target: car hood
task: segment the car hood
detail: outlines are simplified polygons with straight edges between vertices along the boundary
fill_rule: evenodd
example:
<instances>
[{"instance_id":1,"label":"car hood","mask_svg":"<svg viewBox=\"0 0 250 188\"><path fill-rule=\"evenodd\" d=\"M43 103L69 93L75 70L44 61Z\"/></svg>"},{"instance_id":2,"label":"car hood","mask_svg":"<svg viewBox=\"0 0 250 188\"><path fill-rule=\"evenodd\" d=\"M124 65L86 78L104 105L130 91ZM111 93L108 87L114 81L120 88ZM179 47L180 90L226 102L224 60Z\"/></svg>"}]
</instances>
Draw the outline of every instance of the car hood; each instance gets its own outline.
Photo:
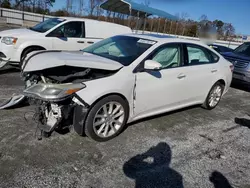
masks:
<instances>
[{"instance_id":1,"label":"car hood","mask_svg":"<svg viewBox=\"0 0 250 188\"><path fill-rule=\"evenodd\" d=\"M1 30L0 35L1 37L5 36L12 37L29 36L36 34L38 34L38 32L33 31L29 29L23 28L19 28L21 29L14 29L2 31Z\"/></svg>"},{"instance_id":2,"label":"car hood","mask_svg":"<svg viewBox=\"0 0 250 188\"><path fill-rule=\"evenodd\" d=\"M88 53L80 51L75 52L55 51L40 51L42 52L37 52L26 58L28 60L27 61L23 67L23 72L30 72L48 69L51 68L63 66L69 66L86 68L90 68L106 70L117 70L123 67L123 65L118 62L102 57Z\"/></svg>"},{"instance_id":3,"label":"car hood","mask_svg":"<svg viewBox=\"0 0 250 188\"><path fill-rule=\"evenodd\" d=\"M242 54L238 54L233 52L225 52L220 54L226 58L228 58L226 57L236 59L250 61L250 57Z\"/></svg>"}]
</instances>

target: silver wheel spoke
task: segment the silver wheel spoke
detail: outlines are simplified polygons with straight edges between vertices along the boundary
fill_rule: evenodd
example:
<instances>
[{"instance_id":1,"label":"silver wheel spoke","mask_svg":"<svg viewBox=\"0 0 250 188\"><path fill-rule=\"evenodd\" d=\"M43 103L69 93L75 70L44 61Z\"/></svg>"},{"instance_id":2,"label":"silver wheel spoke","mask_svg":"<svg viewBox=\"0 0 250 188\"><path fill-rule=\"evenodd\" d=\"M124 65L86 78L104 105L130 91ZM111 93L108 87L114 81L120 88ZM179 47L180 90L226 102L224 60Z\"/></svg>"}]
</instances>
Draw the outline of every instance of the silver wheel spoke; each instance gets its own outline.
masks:
<instances>
[{"instance_id":1,"label":"silver wheel spoke","mask_svg":"<svg viewBox=\"0 0 250 188\"><path fill-rule=\"evenodd\" d=\"M103 108L104 114L107 115L108 113L107 109L107 105L104 105Z\"/></svg>"},{"instance_id":2,"label":"silver wheel spoke","mask_svg":"<svg viewBox=\"0 0 250 188\"><path fill-rule=\"evenodd\" d=\"M110 103L109 106L108 114L112 114L114 104L112 103Z\"/></svg>"},{"instance_id":3,"label":"silver wheel spoke","mask_svg":"<svg viewBox=\"0 0 250 188\"><path fill-rule=\"evenodd\" d=\"M121 109L121 105L117 105L115 109L113 110L112 114L114 115Z\"/></svg>"},{"instance_id":4,"label":"silver wheel spoke","mask_svg":"<svg viewBox=\"0 0 250 188\"><path fill-rule=\"evenodd\" d=\"M98 130L97 133L100 134L104 128L106 124L105 123L103 124L102 125Z\"/></svg>"},{"instance_id":5,"label":"silver wheel spoke","mask_svg":"<svg viewBox=\"0 0 250 188\"><path fill-rule=\"evenodd\" d=\"M97 118L105 118L104 114L98 114L94 117Z\"/></svg>"},{"instance_id":6,"label":"silver wheel spoke","mask_svg":"<svg viewBox=\"0 0 250 188\"><path fill-rule=\"evenodd\" d=\"M110 124L106 124L106 125L103 135L106 137L108 133L109 125Z\"/></svg>"},{"instance_id":7,"label":"silver wheel spoke","mask_svg":"<svg viewBox=\"0 0 250 188\"><path fill-rule=\"evenodd\" d=\"M117 131L115 127L111 124L110 125L110 126L114 133Z\"/></svg>"},{"instance_id":8,"label":"silver wheel spoke","mask_svg":"<svg viewBox=\"0 0 250 188\"><path fill-rule=\"evenodd\" d=\"M113 120L114 123L118 125L122 125L122 123L121 122L117 120Z\"/></svg>"},{"instance_id":9,"label":"silver wheel spoke","mask_svg":"<svg viewBox=\"0 0 250 188\"><path fill-rule=\"evenodd\" d=\"M94 125L95 127L100 125L104 123L105 121L103 118L102 120L95 122Z\"/></svg>"},{"instance_id":10,"label":"silver wheel spoke","mask_svg":"<svg viewBox=\"0 0 250 188\"><path fill-rule=\"evenodd\" d=\"M123 115L124 113L125 112L121 111L112 117L114 118L114 119L119 117Z\"/></svg>"}]
</instances>

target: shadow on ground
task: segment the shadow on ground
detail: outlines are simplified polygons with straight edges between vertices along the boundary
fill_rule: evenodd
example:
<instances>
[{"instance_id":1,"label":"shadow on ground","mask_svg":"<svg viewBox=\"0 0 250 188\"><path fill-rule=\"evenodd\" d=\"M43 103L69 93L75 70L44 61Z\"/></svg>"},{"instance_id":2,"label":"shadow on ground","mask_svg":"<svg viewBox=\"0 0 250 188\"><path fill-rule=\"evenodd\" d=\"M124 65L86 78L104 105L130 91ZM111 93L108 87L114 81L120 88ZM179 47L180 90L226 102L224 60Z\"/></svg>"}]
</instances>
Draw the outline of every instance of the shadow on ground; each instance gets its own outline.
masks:
<instances>
[{"instance_id":1,"label":"shadow on ground","mask_svg":"<svg viewBox=\"0 0 250 188\"><path fill-rule=\"evenodd\" d=\"M162 142L157 145L150 148L149 150L142 154L139 154L133 157L123 165L123 170L126 176L130 178L135 180L135 188L183 188L183 180L182 175L170 167L171 160L172 156L171 147L166 143Z\"/></svg>"},{"instance_id":2,"label":"shadow on ground","mask_svg":"<svg viewBox=\"0 0 250 188\"><path fill-rule=\"evenodd\" d=\"M8 66L8 67L1 69L0 72L1 75L6 74L14 73L19 72L20 72L20 69L16 68L17 67Z\"/></svg>"},{"instance_id":3,"label":"shadow on ground","mask_svg":"<svg viewBox=\"0 0 250 188\"><path fill-rule=\"evenodd\" d=\"M217 171L213 171L215 172L212 172L209 178L210 182L212 182L214 186L214 188L233 188L226 177L221 173Z\"/></svg>"},{"instance_id":4,"label":"shadow on ground","mask_svg":"<svg viewBox=\"0 0 250 188\"><path fill-rule=\"evenodd\" d=\"M249 119L241 118L237 118L236 116L235 121L235 123L242 126L250 128L250 120Z\"/></svg>"},{"instance_id":5,"label":"shadow on ground","mask_svg":"<svg viewBox=\"0 0 250 188\"><path fill-rule=\"evenodd\" d=\"M250 84L248 83L244 83L237 80L233 80L231 86L233 88L241 90L248 92L250 92Z\"/></svg>"}]
</instances>

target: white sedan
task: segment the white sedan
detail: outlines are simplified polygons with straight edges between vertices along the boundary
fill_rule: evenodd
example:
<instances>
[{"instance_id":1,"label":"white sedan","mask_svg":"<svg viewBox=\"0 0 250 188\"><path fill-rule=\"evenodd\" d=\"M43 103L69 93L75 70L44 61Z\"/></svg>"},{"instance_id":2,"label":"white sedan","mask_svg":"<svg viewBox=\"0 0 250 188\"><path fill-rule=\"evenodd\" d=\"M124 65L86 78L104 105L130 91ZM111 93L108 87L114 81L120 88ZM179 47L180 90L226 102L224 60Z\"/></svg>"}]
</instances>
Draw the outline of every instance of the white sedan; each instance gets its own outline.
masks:
<instances>
[{"instance_id":1,"label":"white sedan","mask_svg":"<svg viewBox=\"0 0 250 188\"><path fill-rule=\"evenodd\" d=\"M173 38L163 38L158 36L129 34L116 36L101 41L79 52L47 51L42 51L30 54L23 63L22 74L26 82L26 88L23 93L38 105L39 120L42 125L41 130L50 134L55 128L73 125L76 132L82 135L84 134L97 141L106 141L113 138L119 134L127 123L150 116L198 104L207 109L212 109L217 106L221 98L227 91L230 85L232 78L233 65L211 48L198 42Z\"/></svg>"}]
</instances>

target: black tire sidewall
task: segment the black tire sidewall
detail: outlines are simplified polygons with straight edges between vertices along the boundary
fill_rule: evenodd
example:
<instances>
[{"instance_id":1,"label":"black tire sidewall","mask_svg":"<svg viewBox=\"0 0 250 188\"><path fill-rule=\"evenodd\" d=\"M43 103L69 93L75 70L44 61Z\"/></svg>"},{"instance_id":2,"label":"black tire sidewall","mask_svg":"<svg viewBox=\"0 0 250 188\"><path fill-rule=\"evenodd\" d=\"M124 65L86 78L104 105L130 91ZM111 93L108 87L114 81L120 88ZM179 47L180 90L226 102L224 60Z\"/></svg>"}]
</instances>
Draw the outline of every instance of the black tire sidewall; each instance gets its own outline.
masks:
<instances>
[{"instance_id":1,"label":"black tire sidewall","mask_svg":"<svg viewBox=\"0 0 250 188\"><path fill-rule=\"evenodd\" d=\"M224 91L224 87L226 87L224 85L218 82L214 84L210 90L207 97L205 102L203 106L207 109L210 110L214 109L220 102L222 96ZM216 86L220 86L222 90L220 98L218 102L215 106L211 107L209 104L209 99L211 94L215 87L218 87Z\"/></svg>"},{"instance_id":2,"label":"black tire sidewall","mask_svg":"<svg viewBox=\"0 0 250 188\"><path fill-rule=\"evenodd\" d=\"M99 142L104 142L109 140L119 135L123 130L127 122L129 114L129 106L127 102L121 97L117 95L111 95L104 98L103 98L94 104L91 108L86 118L85 124L84 126L85 134L92 139ZM109 102L117 102L121 104L122 105L124 109L124 113L125 117L124 116L124 121L119 131L113 135L109 137L105 138L99 137L95 132L93 128L93 120L97 112L104 104L108 103Z\"/></svg>"}]
</instances>

